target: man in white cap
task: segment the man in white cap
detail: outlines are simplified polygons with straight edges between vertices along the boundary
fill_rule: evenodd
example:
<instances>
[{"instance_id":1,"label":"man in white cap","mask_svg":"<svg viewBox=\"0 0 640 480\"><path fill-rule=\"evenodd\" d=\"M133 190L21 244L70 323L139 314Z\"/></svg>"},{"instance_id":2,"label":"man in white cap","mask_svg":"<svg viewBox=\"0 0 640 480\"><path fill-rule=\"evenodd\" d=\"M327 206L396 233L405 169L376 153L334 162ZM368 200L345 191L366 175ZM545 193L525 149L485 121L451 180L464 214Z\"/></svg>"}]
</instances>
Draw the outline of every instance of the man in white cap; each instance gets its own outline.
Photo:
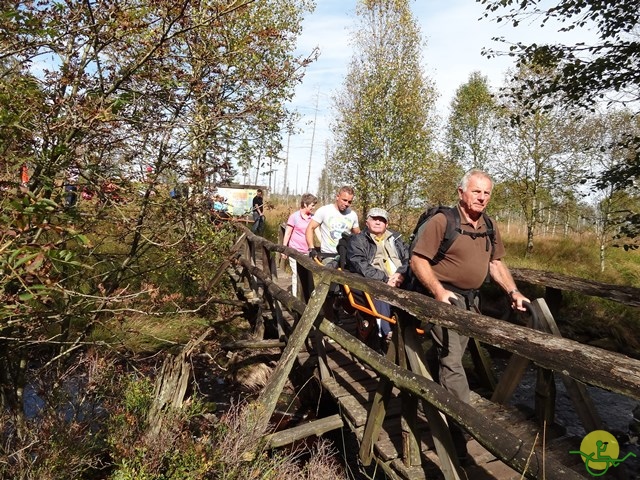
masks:
<instances>
[{"instance_id":1,"label":"man in white cap","mask_svg":"<svg viewBox=\"0 0 640 480\"><path fill-rule=\"evenodd\" d=\"M367 215L365 229L350 240L347 252L347 268L352 272L357 273L365 277L382 281L393 287L398 287L402 284L409 262L407 246L403 242L399 233L387 229L389 218L388 212L381 208L371 208ZM374 300L376 309L382 316L391 317L391 308L389 304L378 300ZM389 323L378 318L379 329L382 337L388 339L391 335L391 327Z\"/></svg>"}]
</instances>

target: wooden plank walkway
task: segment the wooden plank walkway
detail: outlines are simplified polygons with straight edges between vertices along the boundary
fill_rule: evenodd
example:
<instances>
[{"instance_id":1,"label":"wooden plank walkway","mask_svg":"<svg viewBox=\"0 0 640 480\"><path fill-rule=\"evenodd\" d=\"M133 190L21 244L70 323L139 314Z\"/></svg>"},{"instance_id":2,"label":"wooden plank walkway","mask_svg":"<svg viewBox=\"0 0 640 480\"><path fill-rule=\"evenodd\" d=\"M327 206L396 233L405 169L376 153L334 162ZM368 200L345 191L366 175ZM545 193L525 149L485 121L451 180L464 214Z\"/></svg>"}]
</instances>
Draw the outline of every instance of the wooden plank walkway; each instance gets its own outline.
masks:
<instances>
[{"instance_id":1,"label":"wooden plank walkway","mask_svg":"<svg viewBox=\"0 0 640 480\"><path fill-rule=\"evenodd\" d=\"M348 352L332 343L326 345L328 365L333 378L322 381L322 385L336 402L343 418L355 434L358 441L362 440L365 425L380 379L374 372L361 363ZM401 420L402 407L398 389L392 388L392 398L387 407L385 419L380 435L374 446L376 461L385 463L402 478L418 479L425 478L425 471L430 479L444 478L439 468L440 463L436 454L427 422L423 415L419 415L418 422L420 433L423 467L406 468L401 458L403 443ZM498 460L473 439L468 444L469 454L474 458L475 464L464 468L469 478L481 480L487 479L516 480L521 478L520 474ZM304 364L315 363L313 359L314 354L307 351L299 353L299 361ZM343 328L355 335L355 321L344 320ZM477 396L477 402L483 401Z\"/></svg>"},{"instance_id":2,"label":"wooden plank walkway","mask_svg":"<svg viewBox=\"0 0 640 480\"><path fill-rule=\"evenodd\" d=\"M380 378L370 369L337 344L326 343L327 360L333 378L320 382L336 402L343 419L361 442L365 425ZM436 479L444 478L440 470L440 462L435 452L428 424L421 410L418 417L423 467L406 468L401 458L402 447L401 402L398 389L392 388L392 398L387 407L386 415L380 435L374 446L376 461L387 464L400 478L419 479L423 478ZM538 445L542 445L542 433L540 427L515 408L496 404L472 392L472 406L495 423L512 432L519 438L527 438L532 444L538 434ZM486 480L519 480L523 476L497 458L471 437L467 447L474 464L462 467L469 479ZM579 473L585 473L584 466L579 457L567 455L576 446L563 437L555 440L547 440L548 455ZM298 356L300 364L312 365L318 363L313 352L303 351ZM345 318L343 328L355 335L355 320Z\"/></svg>"},{"instance_id":3,"label":"wooden plank walkway","mask_svg":"<svg viewBox=\"0 0 640 480\"><path fill-rule=\"evenodd\" d=\"M380 381L376 373L336 343L327 342L325 337L326 355L331 378L322 380L321 384L337 404L341 417L354 433L358 441L362 441L367 416ZM390 476L402 479L444 479L440 467L440 462L434 448L428 424L420 408L418 420L422 466L407 468L402 459L403 437L401 418L402 407L398 389L393 388L381 432L374 446L374 459ZM518 438L527 439L532 443L540 431L538 445L542 445L542 434L539 427L514 408L495 404L474 393L473 407L497 424L515 434ZM521 474L509 467L480 445L475 439L471 438L467 445L473 464L462 467L467 478L481 480L517 480L523 478ZM578 457L569 458L568 452L577 445L563 444L563 440L550 441L546 442L549 457L572 467L574 471L584 475L584 466ZM317 365L318 360L314 351L308 351L305 347L298 355L299 365ZM273 280L284 290L290 290L290 273L278 270L278 278ZM354 317L343 316L343 329L353 335L357 334ZM285 312L285 319L292 321L291 317Z\"/></svg>"}]
</instances>

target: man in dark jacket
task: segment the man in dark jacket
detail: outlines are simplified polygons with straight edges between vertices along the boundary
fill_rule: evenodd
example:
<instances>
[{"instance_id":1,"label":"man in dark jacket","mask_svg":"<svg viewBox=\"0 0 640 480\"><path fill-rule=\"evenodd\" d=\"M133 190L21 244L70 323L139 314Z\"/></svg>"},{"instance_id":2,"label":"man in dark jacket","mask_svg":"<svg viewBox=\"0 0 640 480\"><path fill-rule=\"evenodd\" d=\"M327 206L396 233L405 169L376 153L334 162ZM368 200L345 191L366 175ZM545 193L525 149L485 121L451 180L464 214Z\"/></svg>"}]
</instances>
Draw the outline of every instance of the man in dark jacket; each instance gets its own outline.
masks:
<instances>
[{"instance_id":1,"label":"man in dark jacket","mask_svg":"<svg viewBox=\"0 0 640 480\"><path fill-rule=\"evenodd\" d=\"M365 229L350 240L347 252L347 268L352 272L357 273L365 277L382 281L393 287L399 287L402 283L408 267L408 249L401 239L400 234L387 229L389 214L383 208L373 208L368 211ZM376 310L383 316L390 317L390 304L374 299ZM391 333L391 328L388 322L378 319L381 335L388 339Z\"/></svg>"}]
</instances>

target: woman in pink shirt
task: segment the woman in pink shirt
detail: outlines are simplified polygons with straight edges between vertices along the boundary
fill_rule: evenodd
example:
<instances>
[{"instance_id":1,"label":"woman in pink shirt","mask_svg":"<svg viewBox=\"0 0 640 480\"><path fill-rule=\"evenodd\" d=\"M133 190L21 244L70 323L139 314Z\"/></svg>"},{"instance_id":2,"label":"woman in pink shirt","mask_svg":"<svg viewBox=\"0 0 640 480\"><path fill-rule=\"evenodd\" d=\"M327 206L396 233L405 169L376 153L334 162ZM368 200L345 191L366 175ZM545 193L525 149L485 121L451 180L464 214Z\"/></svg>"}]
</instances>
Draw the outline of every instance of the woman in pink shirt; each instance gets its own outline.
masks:
<instances>
[{"instance_id":1,"label":"woman in pink shirt","mask_svg":"<svg viewBox=\"0 0 640 480\"><path fill-rule=\"evenodd\" d=\"M311 219L313 211L317 202L317 198L311 194L307 193L301 196L300 209L289 216L286 227L283 239L283 245L287 246L305 254L309 253L305 235L306 229ZM292 295L297 297L297 287L298 281L297 268L297 264L294 258L288 257L292 272ZM288 255L282 254L283 259Z\"/></svg>"}]
</instances>

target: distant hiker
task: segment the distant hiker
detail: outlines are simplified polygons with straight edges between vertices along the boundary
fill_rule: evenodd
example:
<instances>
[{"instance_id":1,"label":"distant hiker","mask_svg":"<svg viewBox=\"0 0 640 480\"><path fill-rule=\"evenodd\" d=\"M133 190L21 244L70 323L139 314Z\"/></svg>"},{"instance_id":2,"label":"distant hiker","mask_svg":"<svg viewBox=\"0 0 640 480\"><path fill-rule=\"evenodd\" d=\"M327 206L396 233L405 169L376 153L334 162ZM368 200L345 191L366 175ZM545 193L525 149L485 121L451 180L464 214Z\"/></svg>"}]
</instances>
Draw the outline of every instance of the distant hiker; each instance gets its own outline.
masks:
<instances>
[{"instance_id":1,"label":"distant hiker","mask_svg":"<svg viewBox=\"0 0 640 480\"><path fill-rule=\"evenodd\" d=\"M67 175L66 181L64 186L65 194L65 202L64 204L66 208L71 208L75 206L77 202L78 183L80 174L79 168L75 164L69 168Z\"/></svg>"},{"instance_id":2,"label":"distant hiker","mask_svg":"<svg viewBox=\"0 0 640 480\"><path fill-rule=\"evenodd\" d=\"M261 234L263 230L264 226L265 217L264 216L264 206L263 193L262 189L257 189L256 194L252 201L252 211L253 219L254 223L251 229L253 233L257 234Z\"/></svg>"}]
</instances>

